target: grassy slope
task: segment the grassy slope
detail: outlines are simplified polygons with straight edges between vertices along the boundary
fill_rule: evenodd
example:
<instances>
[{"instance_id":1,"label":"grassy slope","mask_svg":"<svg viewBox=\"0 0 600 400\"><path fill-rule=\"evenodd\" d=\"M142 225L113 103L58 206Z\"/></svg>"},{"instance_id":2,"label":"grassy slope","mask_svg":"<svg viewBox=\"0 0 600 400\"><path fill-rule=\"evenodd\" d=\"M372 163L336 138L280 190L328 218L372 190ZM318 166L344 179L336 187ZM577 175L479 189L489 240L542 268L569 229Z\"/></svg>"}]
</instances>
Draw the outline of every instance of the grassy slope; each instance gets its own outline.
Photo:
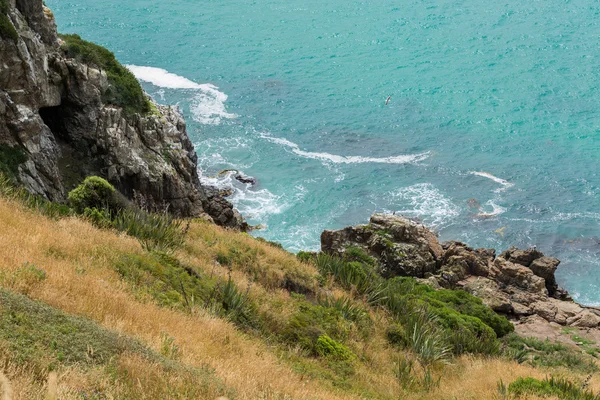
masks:
<instances>
[{"instance_id":1,"label":"grassy slope","mask_svg":"<svg viewBox=\"0 0 600 400\"><path fill-rule=\"evenodd\" d=\"M46 390L45 376L51 368L58 372L58 390L61 399L79 399L96 392L120 398L215 398L221 394L240 399L350 399L370 398L393 399L472 399L495 398L499 379L509 383L520 377L543 378L550 373L559 373L580 381L585 378L567 370L539 369L503 359L463 357L435 372L441 377L440 388L427 392L404 392L394 376L394 364L404 353L388 344L385 335L390 317L380 310L369 309L372 328L366 341L361 339L361 331L349 327L346 343L357 357L352 362L353 373L339 372L325 361L308 355L296 346L285 346L253 329L241 330L225 318L217 317L201 306L161 307L151 291L141 289L120 275L116 266L126 257L149 257L135 239L93 227L84 221L74 218L52 220L25 209L15 203L0 198L0 254L1 286L13 293L18 292L53 307L52 315L66 313L91 320L98 330L113 338L116 332L150 350L128 350L127 346L117 347L111 359L100 362L68 362L60 354L60 339L41 339L38 360L24 361L15 356L18 352L0 351L0 366L12 384L15 399L42 399ZM205 277L228 279L229 269L216 263L217 259L230 265L232 278L240 289L249 287L249 295L263 321L275 331L278 324L283 327L304 301L301 297L282 288L290 281L299 282L307 289L316 288L317 273L312 265L299 262L293 255L243 234L230 232L210 224L192 223L185 245L173 255ZM3 335L0 339L0 348L10 349L15 341ZM600 389L600 379L592 377L591 389ZM331 292L337 296L349 294L331 286ZM0 304L0 315L7 315L5 304ZM199 385L208 374L211 384ZM30 273L31 265L45 274ZM148 352L159 355L154 358L145 356ZM167 365L165 358L171 358L172 365Z\"/></svg>"}]
</instances>

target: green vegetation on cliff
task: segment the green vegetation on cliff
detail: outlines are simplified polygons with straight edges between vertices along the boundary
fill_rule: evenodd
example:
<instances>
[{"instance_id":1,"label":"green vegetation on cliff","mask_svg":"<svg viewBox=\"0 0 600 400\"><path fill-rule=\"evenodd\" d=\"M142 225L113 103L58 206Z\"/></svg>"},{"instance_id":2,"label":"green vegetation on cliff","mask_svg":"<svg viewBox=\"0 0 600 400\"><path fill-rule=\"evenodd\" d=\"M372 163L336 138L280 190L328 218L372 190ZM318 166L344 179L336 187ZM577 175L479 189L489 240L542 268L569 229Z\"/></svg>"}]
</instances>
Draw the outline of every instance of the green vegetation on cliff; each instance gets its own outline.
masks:
<instances>
[{"instance_id":1,"label":"green vegetation on cliff","mask_svg":"<svg viewBox=\"0 0 600 400\"><path fill-rule=\"evenodd\" d=\"M119 63L112 52L103 47L91 42L83 40L79 35L73 34L63 34L59 36L64 42L63 49L69 57L73 58L83 63L95 66L106 73L110 85L103 95L103 101L108 104L112 104L123 108L127 114L135 114L133 113L148 114L151 110L151 106L137 79L129 70Z\"/></svg>"},{"instance_id":2,"label":"green vegetation on cliff","mask_svg":"<svg viewBox=\"0 0 600 400\"><path fill-rule=\"evenodd\" d=\"M8 16L9 7L8 0L0 0L0 37L11 40L16 41L18 40L18 34L15 28L10 20Z\"/></svg>"},{"instance_id":3,"label":"green vegetation on cliff","mask_svg":"<svg viewBox=\"0 0 600 400\"><path fill-rule=\"evenodd\" d=\"M4 144L0 144L0 174L2 174L11 180L16 181L18 173L18 167L22 164L27 161L27 155L24 150L17 146L13 147Z\"/></svg>"}]
</instances>

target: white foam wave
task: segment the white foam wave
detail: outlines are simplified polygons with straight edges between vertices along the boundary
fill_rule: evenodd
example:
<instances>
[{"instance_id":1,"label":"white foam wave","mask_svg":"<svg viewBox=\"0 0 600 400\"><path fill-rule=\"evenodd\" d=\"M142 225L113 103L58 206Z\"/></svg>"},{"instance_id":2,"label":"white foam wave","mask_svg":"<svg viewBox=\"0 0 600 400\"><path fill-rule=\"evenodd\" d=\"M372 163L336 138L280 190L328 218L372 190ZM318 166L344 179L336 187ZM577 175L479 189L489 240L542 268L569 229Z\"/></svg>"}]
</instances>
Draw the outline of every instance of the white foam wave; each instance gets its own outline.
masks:
<instances>
[{"instance_id":1,"label":"white foam wave","mask_svg":"<svg viewBox=\"0 0 600 400\"><path fill-rule=\"evenodd\" d=\"M279 214L285 211L289 206L282 196L275 195L265 188L257 190L248 188L248 185L243 184L234 179L235 171L215 176L200 176L201 183L223 189L229 190L233 193L227 198L247 219L262 222L270 215Z\"/></svg>"},{"instance_id":2,"label":"white foam wave","mask_svg":"<svg viewBox=\"0 0 600 400\"><path fill-rule=\"evenodd\" d=\"M445 225L460 214L460 209L449 199L430 183L420 183L399 190L395 192L390 193L394 205L400 209L393 210L398 214L420 218L429 225L439 228Z\"/></svg>"},{"instance_id":3,"label":"white foam wave","mask_svg":"<svg viewBox=\"0 0 600 400\"><path fill-rule=\"evenodd\" d=\"M480 208L480 212L476 215L479 218L492 218L502 214L506 212L506 208L503 207L495 203L491 200L487 202L486 201L485 205L492 208L492 210L488 212Z\"/></svg>"},{"instance_id":4,"label":"white foam wave","mask_svg":"<svg viewBox=\"0 0 600 400\"><path fill-rule=\"evenodd\" d=\"M425 160L430 154L429 152L413 155L403 155L379 158L358 156L345 156L335 155L328 153L302 151L297 144L286 139L274 137L266 134L261 134L261 137L269 141L289 148L294 153L305 158L314 159L337 164L371 163L403 164L410 163L414 163Z\"/></svg>"},{"instance_id":5,"label":"white foam wave","mask_svg":"<svg viewBox=\"0 0 600 400\"><path fill-rule=\"evenodd\" d=\"M471 171L470 170L469 174L478 176L486 178L491 180L503 186L502 188L496 190L496 192L502 191L505 190L510 187L514 186L514 184L504 179L495 176L487 172Z\"/></svg>"},{"instance_id":6,"label":"white foam wave","mask_svg":"<svg viewBox=\"0 0 600 400\"><path fill-rule=\"evenodd\" d=\"M195 91L192 100L191 110L194 119L202 124L218 125L224 119L232 119L238 116L232 113L228 113L224 104L228 98L226 94L219 91L217 86L207 83L203 84L199 84L181 76L171 73L166 70L154 67L130 65L125 65L138 79L162 88L173 89L186 89Z\"/></svg>"},{"instance_id":7,"label":"white foam wave","mask_svg":"<svg viewBox=\"0 0 600 400\"><path fill-rule=\"evenodd\" d=\"M154 67L130 65L125 66L140 80L151 83L156 86L164 88L175 89L202 89L202 85L196 83L186 78L169 72L163 69Z\"/></svg>"}]
</instances>

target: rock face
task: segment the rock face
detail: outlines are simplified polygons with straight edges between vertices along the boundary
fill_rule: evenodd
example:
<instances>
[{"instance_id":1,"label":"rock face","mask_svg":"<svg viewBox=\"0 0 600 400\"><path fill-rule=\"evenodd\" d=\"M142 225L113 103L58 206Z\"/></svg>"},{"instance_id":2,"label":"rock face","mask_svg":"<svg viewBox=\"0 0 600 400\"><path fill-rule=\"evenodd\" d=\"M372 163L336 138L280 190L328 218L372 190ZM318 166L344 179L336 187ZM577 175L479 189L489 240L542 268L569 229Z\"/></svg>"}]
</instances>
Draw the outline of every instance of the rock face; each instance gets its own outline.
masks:
<instances>
[{"instance_id":1,"label":"rock face","mask_svg":"<svg viewBox=\"0 0 600 400\"><path fill-rule=\"evenodd\" d=\"M102 94L109 84L104 72L66 57L60 46L52 13L43 5L42 0L9 0L9 16L19 35L18 41L0 36L0 146L11 151L24 153L27 160L18 166L16 177L26 189L54 201L64 201L68 191L87 176L98 175L107 179L128 198L139 200L150 209L166 209L178 216L204 216L223 226L245 229L246 225L238 212L215 189L200 185L197 169L197 156L187 134L185 121L177 108L162 106L154 103L155 111L150 115L125 115L122 109L102 103Z\"/></svg>"},{"instance_id":2,"label":"rock face","mask_svg":"<svg viewBox=\"0 0 600 400\"><path fill-rule=\"evenodd\" d=\"M380 272L385 276L411 276L437 288L461 289L472 293L497 312L507 315L517 323L521 320L525 321L535 316L549 323L587 328L596 328L600 326L600 311L582 306L572 301L567 292L558 287L554 274L560 262L555 258L545 256L535 249L521 250L513 247L496 257L494 249L474 249L463 243L453 241L439 243L436 234L424 226L401 216L376 214L372 216L368 225L360 225L336 231L324 231L321 236L322 251L332 254L341 255L350 247L359 247L378 261Z\"/></svg>"}]
</instances>

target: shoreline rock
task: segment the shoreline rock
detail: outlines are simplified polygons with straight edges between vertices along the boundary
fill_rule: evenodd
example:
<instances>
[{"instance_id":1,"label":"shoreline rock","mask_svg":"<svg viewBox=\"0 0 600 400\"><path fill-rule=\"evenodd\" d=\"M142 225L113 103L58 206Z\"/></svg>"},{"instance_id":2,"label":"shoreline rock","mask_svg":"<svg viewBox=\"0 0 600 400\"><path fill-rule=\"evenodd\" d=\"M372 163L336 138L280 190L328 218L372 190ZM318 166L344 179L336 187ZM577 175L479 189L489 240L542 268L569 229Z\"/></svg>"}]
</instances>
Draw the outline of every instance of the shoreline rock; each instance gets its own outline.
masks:
<instances>
[{"instance_id":1,"label":"shoreline rock","mask_svg":"<svg viewBox=\"0 0 600 400\"><path fill-rule=\"evenodd\" d=\"M421 224L400 216L376 214L371 217L369 224L350 227L335 231L327 230L321 234L321 248L323 252L341 256L348 247L358 247L377 260L381 274L386 277L401 276L410 276L437 288L458 289L464 290L478 297L493 310L508 317L514 324L531 323L533 317L546 323L581 328L598 328L600 324L600 312L596 308L583 306L575 302L564 289L558 287L555 277L555 272L560 262L557 258L546 256L535 248L523 250L512 247L497 256L495 249L474 249L463 243L455 241L439 243L436 233Z\"/></svg>"}]
</instances>

